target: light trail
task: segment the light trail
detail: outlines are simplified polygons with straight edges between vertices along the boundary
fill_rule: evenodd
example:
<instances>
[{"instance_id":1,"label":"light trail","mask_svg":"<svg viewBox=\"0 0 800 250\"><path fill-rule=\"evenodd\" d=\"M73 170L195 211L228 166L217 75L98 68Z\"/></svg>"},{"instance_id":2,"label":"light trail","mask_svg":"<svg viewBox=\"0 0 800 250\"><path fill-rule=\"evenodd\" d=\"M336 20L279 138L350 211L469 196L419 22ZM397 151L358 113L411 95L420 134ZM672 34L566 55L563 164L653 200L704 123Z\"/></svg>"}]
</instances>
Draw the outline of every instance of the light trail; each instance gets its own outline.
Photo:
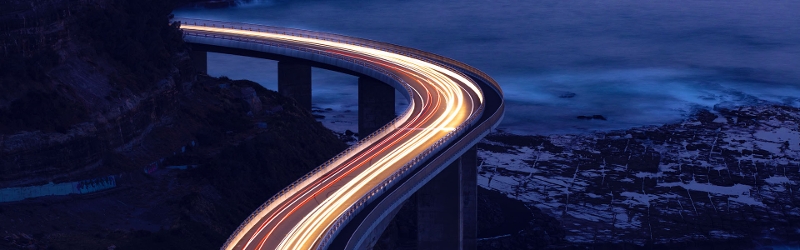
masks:
<instances>
[{"instance_id":1,"label":"light trail","mask_svg":"<svg viewBox=\"0 0 800 250\"><path fill-rule=\"evenodd\" d=\"M344 43L318 39L248 30L182 24L181 29L191 32L245 38L268 42L287 44L344 56L382 68L401 78L412 91L409 103L410 115L397 121L392 131L374 141L361 150L353 150L327 172L301 186L294 187L290 195L271 208L258 214L253 220L246 222L238 235L234 235L227 249L311 249L320 247L322 236L332 229L332 224L346 212L348 208L365 196L385 179L398 171L419 155L427 152L435 143L478 114L484 98L479 86L462 75L448 68L400 54Z\"/></svg>"}]
</instances>

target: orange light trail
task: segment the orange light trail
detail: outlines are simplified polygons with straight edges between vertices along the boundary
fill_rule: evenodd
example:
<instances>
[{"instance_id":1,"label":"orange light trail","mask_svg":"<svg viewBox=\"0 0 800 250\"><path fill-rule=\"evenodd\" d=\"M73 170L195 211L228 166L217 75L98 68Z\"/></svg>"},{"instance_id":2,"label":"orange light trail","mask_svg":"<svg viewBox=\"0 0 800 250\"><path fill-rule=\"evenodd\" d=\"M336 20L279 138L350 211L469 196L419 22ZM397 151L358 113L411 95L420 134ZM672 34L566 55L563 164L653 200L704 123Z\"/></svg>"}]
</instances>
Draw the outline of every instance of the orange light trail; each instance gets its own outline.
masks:
<instances>
[{"instance_id":1,"label":"orange light trail","mask_svg":"<svg viewBox=\"0 0 800 250\"><path fill-rule=\"evenodd\" d=\"M408 114L395 121L391 131L365 141L366 147L351 151L343 157L334 161L332 167L293 188L262 211L257 211L252 220L247 221L224 249L314 249L320 247L320 238L330 230L334 222L344 214L348 208L365 196L385 179L420 155L428 151L435 143L479 113L483 100L483 95L476 83L451 69L404 55L350 44L312 38L230 28L211 27L183 24L181 30L200 34L222 35L297 46L343 56L384 69L399 77L411 89Z\"/></svg>"}]
</instances>

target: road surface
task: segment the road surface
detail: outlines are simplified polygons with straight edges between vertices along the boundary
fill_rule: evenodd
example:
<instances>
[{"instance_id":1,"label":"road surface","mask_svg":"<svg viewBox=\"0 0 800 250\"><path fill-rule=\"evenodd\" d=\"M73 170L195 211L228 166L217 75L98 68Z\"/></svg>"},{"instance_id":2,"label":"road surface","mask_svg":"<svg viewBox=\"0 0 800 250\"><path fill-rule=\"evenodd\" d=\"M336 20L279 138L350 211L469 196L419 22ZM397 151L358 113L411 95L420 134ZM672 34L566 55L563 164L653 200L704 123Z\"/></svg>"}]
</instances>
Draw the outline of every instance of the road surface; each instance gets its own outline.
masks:
<instances>
[{"instance_id":1,"label":"road surface","mask_svg":"<svg viewBox=\"0 0 800 250\"><path fill-rule=\"evenodd\" d=\"M313 249L325 247L323 237L332 230L335 221L346 214L349 208L366 196L386 179L390 178L420 155L430 153L434 144L456 128L474 120L481 115L483 96L479 86L469 78L449 68L400 54L342 42L253 30L244 30L234 27L210 27L198 25L182 24L181 28L186 34L234 37L246 39L255 42L264 42L302 48L330 55L338 55L384 69L400 79L409 87L411 99L407 112L394 122L388 130L375 132L382 135L367 139L367 143L355 150L351 150L323 172L290 188L290 192L283 193L263 211L256 211L231 238L225 249Z\"/></svg>"}]
</instances>

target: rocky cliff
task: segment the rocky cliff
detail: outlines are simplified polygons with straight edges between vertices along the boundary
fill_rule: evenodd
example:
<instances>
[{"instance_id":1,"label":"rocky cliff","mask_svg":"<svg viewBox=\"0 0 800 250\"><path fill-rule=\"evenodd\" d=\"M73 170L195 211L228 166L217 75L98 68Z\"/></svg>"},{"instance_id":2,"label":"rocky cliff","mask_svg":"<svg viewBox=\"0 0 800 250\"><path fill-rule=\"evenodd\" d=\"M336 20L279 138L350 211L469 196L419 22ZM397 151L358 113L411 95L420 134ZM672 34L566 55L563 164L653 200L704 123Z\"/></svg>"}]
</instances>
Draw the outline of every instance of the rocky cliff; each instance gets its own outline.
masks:
<instances>
[{"instance_id":1,"label":"rocky cliff","mask_svg":"<svg viewBox=\"0 0 800 250\"><path fill-rule=\"evenodd\" d=\"M117 188L90 195L48 197L0 204L0 248L61 249L216 249L244 218L271 195L346 147L333 133L314 120L309 111L298 108L293 102L252 82L212 78L193 70L178 26L168 22L172 8L190 1L130 0L43 0L25 1L7 0L0 3L0 155L0 188L73 181L112 175L117 176ZM154 162L160 170L145 175L143 169ZM166 166L193 166L186 170L167 170Z\"/></svg>"},{"instance_id":2,"label":"rocky cliff","mask_svg":"<svg viewBox=\"0 0 800 250\"><path fill-rule=\"evenodd\" d=\"M64 178L77 178L100 167L122 169L133 167L158 157L145 151L160 151L141 142L166 117L176 114L175 105L188 89L189 78L195 73L185 66L187 48L181 43L181 35L176 25L169 25L168 19L172 4L167 1L44 1L6 1L0 24L3 61L0 59L0 89L0 156L0 183L7 185L21 185ZM174 141L175 145L163 145L167 147L175 147L183 142Z\"/></svg>"}]
</instances>

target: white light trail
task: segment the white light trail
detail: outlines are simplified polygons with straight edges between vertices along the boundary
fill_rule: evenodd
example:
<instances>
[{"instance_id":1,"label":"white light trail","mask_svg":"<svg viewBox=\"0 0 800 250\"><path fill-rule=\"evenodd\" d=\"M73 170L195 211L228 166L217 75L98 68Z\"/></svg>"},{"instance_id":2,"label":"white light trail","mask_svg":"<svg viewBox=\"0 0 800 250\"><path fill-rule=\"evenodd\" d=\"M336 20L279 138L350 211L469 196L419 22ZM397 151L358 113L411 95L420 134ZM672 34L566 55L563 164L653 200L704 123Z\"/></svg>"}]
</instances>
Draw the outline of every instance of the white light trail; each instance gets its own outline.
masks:
<instances>
[{"instance_id":1,"label":"white light trail","mask_svg":"<svg viewBox=\"0 0 800 250\"><path fill-rule=\"evenodd\" d=\"M240 245L238 241L244 241L244 248L251 249L309 249L317 247L321 236L331 229L332 224L355 202L366 195L379 183L468 120L483 102L483 95L477 84L458 73L444 67L411 57L381 50L326 40L248 30L183 24L181 28L188 31L252 38L295 45L344 55L381 67L405 78L415 92L409 107L417 112L401 123L405 124L362 151L355 151L343 159L338 167L323 179L311 181L309 185L298 187L296 197L287 198L286 203L272 210L262 212L237 235L230 247ZM273 232L277 230L285 230L283 234ZM308 202L322 198L322 202Z\"/></svg>"}]
</instances>

